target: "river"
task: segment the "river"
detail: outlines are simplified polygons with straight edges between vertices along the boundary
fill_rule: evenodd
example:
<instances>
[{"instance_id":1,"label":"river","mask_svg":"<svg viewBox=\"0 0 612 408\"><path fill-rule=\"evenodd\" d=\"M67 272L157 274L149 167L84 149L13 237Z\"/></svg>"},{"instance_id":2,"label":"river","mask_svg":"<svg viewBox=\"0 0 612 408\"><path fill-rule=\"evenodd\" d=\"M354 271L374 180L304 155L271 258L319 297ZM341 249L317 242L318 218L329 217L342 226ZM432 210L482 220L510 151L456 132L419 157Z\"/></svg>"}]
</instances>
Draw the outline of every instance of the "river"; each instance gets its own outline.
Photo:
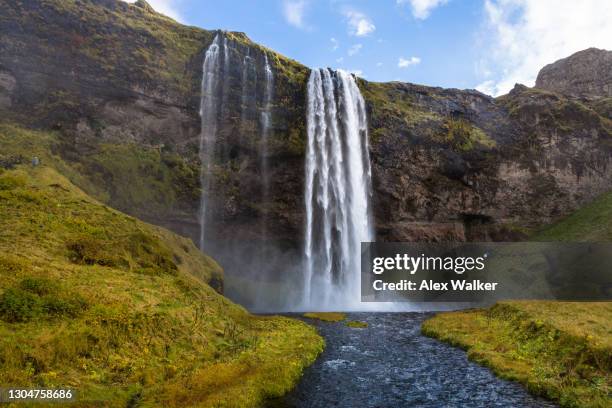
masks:
<instances>
[{"instance_id":1,"label":"river","mask_svg":"<svg viewBox=\"0 0 612 408\"><path fill-rule=\"evenodd\" d=\"M520 384L497 378L491 371L468 360L464 351L420 334L421 323L433 315L429 313L349 313L347 319L368 322L368 327L364 329L349 328L342 322L333 323L304 319L317 327L320 333L326 339L326 348L313 365L306 370L298 386L282 399L270 403L270 407L279 408L380 407L436 407L556 407L553 403L530 395Z\"/></svg>"}]
</instances>

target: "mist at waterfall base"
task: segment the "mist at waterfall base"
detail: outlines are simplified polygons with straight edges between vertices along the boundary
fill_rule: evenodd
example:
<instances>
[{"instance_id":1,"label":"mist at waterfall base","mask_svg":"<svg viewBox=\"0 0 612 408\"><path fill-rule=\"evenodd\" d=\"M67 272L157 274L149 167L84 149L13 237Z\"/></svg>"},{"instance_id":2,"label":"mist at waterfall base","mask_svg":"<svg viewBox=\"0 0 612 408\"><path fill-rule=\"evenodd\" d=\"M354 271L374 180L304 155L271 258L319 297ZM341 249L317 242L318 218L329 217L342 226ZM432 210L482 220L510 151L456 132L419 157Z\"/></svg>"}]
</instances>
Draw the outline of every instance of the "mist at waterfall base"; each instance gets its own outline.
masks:
<instances>
[{"instance_id":1,"label":"mist at waterfall base","mask_svg":"<svg viewBox=\"0 0 612 408\"><path fill-rule=\"evenodd\" d=\"M360 291L360 243L374 240L371 210L371 169L368 150L367 120L365 103L353 76L347 72L324 69L312 69L307 86L305 121L308 137L304 167L304 235L289 239L279 239L270 227L273 223L263 210L255 226L241 233L227 234L218 223L224 201L220 167L242 154L231 151L230 144L237 145L258 157L254 162L259 179L255 198L265 207L271 200L271 178L276 159L269 153L269 140L274 129L274 68L266 51L237 42L223 32L218 32L203 56L200 109L201 127L199 146L201 165L200 181L202 186L199 217L200 230L198 240L200 247L218 261L225 271L224 294L252 311L269 312L312 310L415 310L419 307L410 304L362 303ZM232 107L240 107L239 124L231 122L230 113ZM428 304L429 311L437 306Z\"/></svg>"}]
</instances>

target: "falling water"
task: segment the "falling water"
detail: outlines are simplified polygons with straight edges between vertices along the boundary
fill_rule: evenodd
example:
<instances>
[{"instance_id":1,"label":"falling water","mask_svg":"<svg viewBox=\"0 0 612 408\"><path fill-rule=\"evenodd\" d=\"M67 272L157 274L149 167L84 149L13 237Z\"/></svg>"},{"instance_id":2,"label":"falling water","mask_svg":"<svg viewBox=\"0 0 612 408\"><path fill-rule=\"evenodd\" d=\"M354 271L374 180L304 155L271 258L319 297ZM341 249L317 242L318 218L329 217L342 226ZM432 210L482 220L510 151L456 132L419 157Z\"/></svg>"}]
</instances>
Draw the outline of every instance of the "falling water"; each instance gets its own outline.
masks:
<instances>
[{"instance_id":1,"label":"falling water","mask_svg":"<svg viewBox=\"0 0 612 408\"><path fill-rule=\"evenodd\" d=\"M202 165L200 171L200 180L202 188L199 216L200 231L199 244L202 249L205 244L207 214L210 210L207 195L211 187L211 172L214 159L219 123L219 113L224 114L225 101L227 93L227 81L224 80L229 70L229 55L227 38L221 34L217 34L205 54L202 71L201 95L200 106L201 129L199 145L199 154ZM223 55L219 53L223 46Z\"/></svg>"},{"instance_id":2,"label":"falling water","mask_svg":"<svg viewBox=\"0 0 612 408\"><path fill-rule=\"evenodd\" d=\"M371 173L368 149L367 122L364 100L351 74L340 70L333 72L328 69L312 70L308 83L307 120L308 143L305 166L306 172L305 193L306 219L304 253L305 262L303 306L311 308L337 308L356 306L360 301L360 243L371 241L374 237L370 213Z\"/></svg>"},{"instance_id":3,"label":"falling water","mask_svg":"<svg viewBox=\"0 0 612 408\"><path fill-rule=\"evenodd\" d=\"M202 164L200 174L202 190L199 215L200 231L199 241L200 247L214 252L224 246L215 237L219 238L218 230L213 230L224 215L221 213L222 207L216 204L223 204L225 187L217 184L214 178L215 166L223 170L234 162L240 161L240 165L253 163L261 178L260 195L254 199L261 199L262 209L267 206L270 187L268 164L268 141L271 125L271 110L273 102L274 75L266 53L235 42L225 32L218 32L205 54L203 64L200 109L201 123L200 146L200 157ZM237 55L241 55L241 73L229 60ZM267 221L265 213L261 217L261 234L266 235ZM258 160L249 161L241 155L250 155L253 151L257 152ZM238 107L240 114L240 122L236 125L235 116Z\"/></svg>"},{"instance_id":4,"label":"falling water","mask_svg":"<svg viewBox=\"0 0 612 408\"><path fill-rule=\"evenodd\" d=\"M261 131L262 135L260 156L261 160L262 188L262 201L265 205L269 205L269 198L270 182L268 156L268 147L271 117L271 105L273 94L273 73L268 58L267 54L264 54L264 68L265 82L263 102L263 108L261 114ZM262 218L262 233L263 239L267 239L267 218L264 214Z\"/></svg>"},{"instance_id":5,"label":"falling water","mask_svg":"<svg viewBox=\"0 0 612 408\"><path fill-rule=\"evenodd\" d=\"M223 80L226 78L221 78L222 83L221 100L221 112L223 116L227 116L230 108L230 104L226 103L227 98L229 93L229 81ZM223 41L223 77L229 72L229 68L230 60L228 42L227 36L223 35L222 37Z\"/></svg>"},{"instance_id":6,"label":"falling water","mask_svg":"<svg viewBox=\"0 0 612 408\"><path fill-rule=\"evenodd\" d=\"M265 72L265 90L263 103L262 120L262 130L263 140L267 142L267 138L270 125L271 113L270 111L271 105L273 86L273 74L268 58L267 54L264 54L264 60L265 64L264 68Z\"/></svg>"},{"instance_id":7,"label":"falling water","mask_svg":"<svg viewBox=\"0 0 612 408\"><path fill-rule=\"evenodd\" d=\"M240 135L245 132L248 127L247 124L247 115L250 107L249 104L249 79L251 67L252 63L251 64L252 59L250 55L250 48L247 48L246 53L243 58L242 64L241 85L242 86L241 93L241 130Z\"/></svg>"}]
</instances>

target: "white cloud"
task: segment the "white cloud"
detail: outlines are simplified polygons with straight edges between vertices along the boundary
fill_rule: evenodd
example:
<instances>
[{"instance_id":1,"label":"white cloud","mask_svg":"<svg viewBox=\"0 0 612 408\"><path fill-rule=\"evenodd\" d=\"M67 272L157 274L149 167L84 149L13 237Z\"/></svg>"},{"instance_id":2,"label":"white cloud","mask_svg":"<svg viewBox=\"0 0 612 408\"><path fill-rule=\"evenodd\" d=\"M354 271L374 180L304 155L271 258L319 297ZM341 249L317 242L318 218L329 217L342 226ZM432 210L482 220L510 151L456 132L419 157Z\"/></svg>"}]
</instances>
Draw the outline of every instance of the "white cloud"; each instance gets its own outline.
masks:
<instances>
[{"instance_id":1,"label":"white cloud","mask_svg":"<svg viewBox=\"0 0 612 408\"><path fill-rule=\"evenodd\" d=\"M349 34L357 36L366 36L371 33L375 31L376 27L368 16L360 12L353 10L345 10L344 14L347 19L349 27Z\"/></svg>"},{"instance_id":2,"label":"white cloud","mask_svg":"<svg viewBox=\"0 0 612 408\"><path fill-rule=\"evenodd\" d=\"M335 62L340 63L344 61L344 58L342 57L340 57L335 60L337 61Z\"/></svg>"},{"instance_id":3,"label":"white cloud","mask_svg":"<svg viewBox=\"0 0 612 408\"><path fill-rule=\"evenodd\" d=\"M181 0L146 0L153 8L156 11L180 22L184 21L183 20L181 14L178 10L177 5ZM129 3L133 3L137 0L123 0Z\"/></svg>"},{"instance_id":4,"label":"white cloud","mask_svg":"<svg viewBox=\"0 0 612 408\"><path fill-rule=\"evenodd\" d=\"M383 66L383 63L382 62L378 62L377 61L376 66L379 67Z\"/></svg>"},{"instance_id":5,"label":"white cloud","mask_svg":"<svg viewBox=\"0 0 612 408\"><path fill-rule=\"evenodd\" d=\"M408 59L406 59L402 57L399 58L397 66L400 68L406 68L413 65L418 65L421 61L422 60L418 57L413 56Z\"/></svg>"},{"instance_id":6,"label":"white cloud","mask_svg":"<svg viewBox=\"0 0 612 408\"><path fill-rule=\"evenodd\" d=\"M364 75L362 70L358 69L352 69L354 70L349 70L349 72L355 75L360 77L365 78L365 75Z\"/></svg>"},{"instance_id":7,"label":"white cloud","mask_svg":"<svg viewBox=\"0 0 612 408\"><path fill-rule=\"evenodd\" d=\"M348 56L352 56L358 54L362 48L364 46L361 44L355 44L349 48L348 53L347 51Z\"/></svg>"},{"instance_id":8,"label":"white cloud","mask_svg":"<svg viewBox=\"0 0 612 408\"><path fill-rule=\"evenodd\" d=\"M286 20L289 24L302 29L306 29L307 27L304 21L304 16L307 3L305 0L284 0L283 5L283 13Z\"/></svg>"},{"instance_id":9,"label":"white cloud","mask_svg":"<svg viewBox=\"0 0 612 408\"><path fill-rule=\"evenodd\" d=\"M332 51L334 51L338 49L339 48L339 44L338 40L332 37L330 40L332 44Z\"/></svg>"},{"instance_id":10,"label":"white cloud","mask_svg":"<svg viewBox=\"0 0 612 408\"><path fill-rule=\"evenodd\" d=\"M397 0L398 5L409 3L411 7L413 16L417 19L423 20L429 17L432 10L447 3L449 0Z\"/></svg>"},{"instance_id":11,"label":"white cloud","mask_svg":"<svg viewBox=\"0 0 612 408\"><path fill-rule=\"evenodd\" d=\"M477 72L482 78L482 83L475 88L492 95L506 94L517 83L533 86L538 72L545 65L589 47L612 49L612 25L610 21L612 14L612 1L584 0L579 2L572 0L485 0L486 27L482 35L491 47L481 47L483 53L481 67Z\"/></svg>"},{"instance_id":12,"label":"white cloud","mask_svg":"<svg viewBox=\"0 0 612 408\"><path fill-rule=\"evenodd\" d=\"M486 80L475 87L475 89L485 94L490 95L495 95L496 93L495 81L491 80Z\"/></svg>"}]
</instances>

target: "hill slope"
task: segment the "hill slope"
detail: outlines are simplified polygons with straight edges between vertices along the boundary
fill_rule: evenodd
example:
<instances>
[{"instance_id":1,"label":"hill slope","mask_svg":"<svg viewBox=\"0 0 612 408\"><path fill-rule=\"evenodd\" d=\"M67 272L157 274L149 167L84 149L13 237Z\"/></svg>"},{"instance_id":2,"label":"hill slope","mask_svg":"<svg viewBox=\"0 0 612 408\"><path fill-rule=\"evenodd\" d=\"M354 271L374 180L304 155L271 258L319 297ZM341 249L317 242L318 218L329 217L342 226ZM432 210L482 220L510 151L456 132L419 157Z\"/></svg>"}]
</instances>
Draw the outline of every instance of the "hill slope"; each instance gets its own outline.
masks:
<instances>
[{"instance_id":1,"label":"hill slope","mask_svg":"<svg viewBox=\"0 0 612 408\"><path fill-rule=\"evenodd\" d=\"M251 406L260 404L265 397L282 395L299 377L303 367L311 363L322 348L323 341L312 328L300 322L282 317L256 317L224 298L204 282L221 283L222 271L212 259L201 254L191 241L160 228L146 224L101 204L88 196L50 166L12 165L5 155L0 166L0 340L0 384L26 387L71 388L78 392L77 406L90 406L97 401L107 406L130 406L138 403L160 406ZM5 153L9 147L4 139L0 145ZM48 155L43 161L53 162Z\"/></svg>"},{"instance_id":2,"label":"hill slope","mask_svg":"<svg viewBox=\"0 0 612 408\"><path fill-rule=\"evenodd\" d=\"M551 225L544 228L532 237L533 240L542 241L591 241L595 242L600 241L612 241L612 192L608 192L603 194L591 203L581 208L567 217Z\"/></svg>"}]
</instances>

